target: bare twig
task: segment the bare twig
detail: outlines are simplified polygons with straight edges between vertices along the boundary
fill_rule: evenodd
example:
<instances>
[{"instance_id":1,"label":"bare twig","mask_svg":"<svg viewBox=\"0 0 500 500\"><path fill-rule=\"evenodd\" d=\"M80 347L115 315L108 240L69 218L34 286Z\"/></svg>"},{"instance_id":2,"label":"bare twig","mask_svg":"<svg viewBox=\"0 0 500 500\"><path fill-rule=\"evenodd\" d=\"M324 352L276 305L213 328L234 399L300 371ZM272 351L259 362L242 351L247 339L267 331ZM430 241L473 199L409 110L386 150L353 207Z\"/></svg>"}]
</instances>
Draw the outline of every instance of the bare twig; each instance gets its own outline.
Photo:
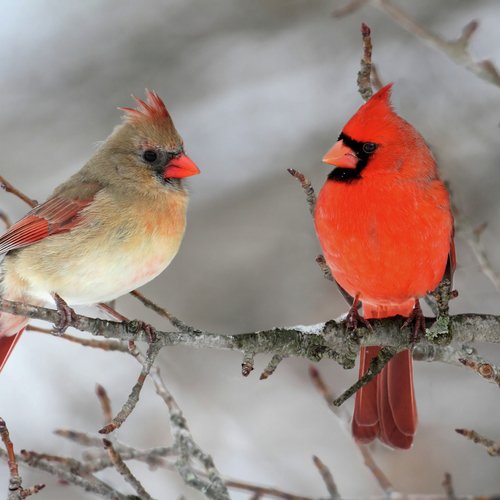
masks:
<instances>
[{"instance_id":1,"label":"bare twig","mask_svg":"<svg viewBox=\"0 0 500 500\"><path fill-rule=\"evenodd\" d=\"M315 258L316 262L319 266L325 278L326 279L330 281L334 281L334 279L330 269L326 262L326 261L323 255L319 255Z\"/></svg>"},{"instance_id":2,"label":"bare twig","mask_svg":"<svg viewBox=\"0 0 500 500\"><path fill-rule=\"evenodd\" d=\"M107 450L110 459L116 469L123 477L134 489L142 500L153 500L151 496L149 495L140 482L132 473L119 454L115 449L110 441L106 439L103 439L104 448Z\"/></svg>"},{"instance_id":3,"label":"bare twig","mask_svg":"<svg viewBox=\"0 0 500 500\"><path fill-rule=\"evenodd\" d=\"M196 329L186 324L182 321L176 317L164 308L156 304L151 300L145 297L140 291L134 290L129 294L141 301L145 306L154 311L159 315L169 320L172 325L177 328L182 332L191 333L202 333L201 330Z\"/></svg>"},{"instance_id":4,"label":"bare twig","mask_svg":"<svg viewBox=\"0 0 500 500\"><path fill-rule=\"evenodd\" d=\"M454 491L451 474L449 473L445 473L445 476L442 485L445 491L446 497L447 495L447 500L457 500L457 498L454 492Z\"/></svg>"},{"instance_id":5,"label":"bare twig","mask_svg":"<svg viewBox=\"0 0 500 500\"><path fill-rule=\"evenodd\" d=\"M100 402L103 413L105 425L112 421L112 415L111 402L107 393L104 387L100 384L96 384L96 394Z\"/></svg>"},{"instance_id":6,"label":"bare twig","mask_svg":"<svg viewBox=\"0 0 500 500\"><path fill-rule=\"evenodd\" d=\"M76 443L82 446L102 447L102 437L90 437L87 433L70 430L64 429L55 429L54 434L67 439Z\"/></svg>"},{"instance_id":7,"label":"bare twig","mask_svg":"<svg viewBox=\"0 0 500 500\"><path fill-rule=\"evenodd\" d=\"M280 362L285 358L285 356L280 354L274 354L268 365L265 369L261 374L260 376L260 380L264 380L270 377L275 371Z\"/></svg>"},{"instance_id":8,"label":"bare twig","mask_svg":"<svg viewBox=\"0 0 500 500\"><path fill-rule=\"evenodd\" d=\"M254 361L255 353L251 351L244 351L243 362L242 360L241 368L241 372L244 377L247 377L254 369Z\"/></svg>"},{"instance_id":9,"label":"bare twig","mask_svg":"<svg viewBox=\"0 0 500 500\"><path fill-rule=\"evenodd\" d=\"M317 500L311 497L306 497L301 495L297 495L275 488L256 485L248 482L230 479L227 479L225 483L228 488L240 490L253 493L252 499L263 499L266 497L287 500Z\"/></svg>"},{"instance_id":10,"label":"bare twig","mask_svg":"<svg viewBox=\"0 0 500 500\"><path fill-rule=\"evenodd\" d=\"M485 437L473 430L463 429L454 429L457 433L476 443L480 444L486 447L489 455L494 456L500 456L500 442L496 442L490 439Z\"/></svg>"},{"instance_id":11,"label":"bare twig","mask_svg":"<svg viewBox=\"0 0 500 500\"><path fill-rule=\"evenodd\" d=\"M148 375L161 348L161 345L157 343L152 343L149 347L137 381L132 390L127 400L118 414L109 423L99 430L99 433L107 434L119 428L132 412L138 402L143 385L147 376Z\"/></svg>"},{"instance_id":12,"label":"bare twig","mask_svg":"<svg viewBox=\"0 0 500 500\"><path fill-rule=\"evenodd\" d=\"M4 420L0 417L0 437L2 440L7 451L7 458L10 476L8 491L8 500L21 500L38 492L45 487L45 484L38 484L25 490L22 486L22 480L18 470L17 458L14 452L14 447L10 437L8 429Z\"/></svg>"},{"instance_id":13,"label":"bare twig","mask_svg":"<svg viewBox=\"0 0 500 500\"><path fill-rule=\"evenodd\" d=\"M176 451L174 447L159 447L143 450L136 449L121 443L115 443L114 448L120 453L122 460L137 460L142 461L151 467L165 466L169 465L162 459L176 455ZM102 448L102 438L82 432L71 430L59 429L53 432L55 434L83 446L88 447ZM85 460L84 465L86 470L90 473L97 472L113 465L110 460L107 452L104 456L101 452L97 454L86 451L83 455Z\"/></svg>"},{"instance_id":14,"label":"bare twig","mask_svg":"<svg viewBox=\"0 0 500 500\"><path fill-rule=\"evenodd\" d=\"M157 394L161 397L167 406L170 414L170 425L175 444L179 454L176 464L177 470L185 482L187 484L203 492L207 498L215 500L230 500L229 494L226 486L215 465L211 456L207 454L197 445L192 436L182 412L172 395L166 387L161 377L160 370L156 368L149 374L155 385ZM193 457L200 463L207 475L207 478L200 476L197 472L192 463Z\"/></svg>"},{"instance_id":15,"label":"bare twig","mask_svg":"<svg viewBox=\"0 0 500 500\"><path fill-rule=\"evenodd\" d=\"M313 383L315 387L318 391L323 397L329 408L339 419L342 425L346 427L350 422L352 417L348 411L343 407L338 407L333 404L336 398L332 392L325 383L318 368L314 365L310 365L309 370L309 374Z\"/></svg>"},{"instance_id":16,"label":"bare twig","mask_svg":"<svg viewBox=\"0 0 500 500\"><path fill-rule=\"evenodd\" d=\"M115 447L120 453L121 458L126 461L131 460L137 460L145 463L152 469L159 467L163 467L175 471L175 466L162 457L175 456L176 453L173 447L160 447L152 449L142 450L138 450L121 444ZM85 459L85 465L88 471L92 473L98 472L112 466L109 456L104 457L100 456L95 456L88 452L83 455Z\"/></svg>"},{"instance_id":17,"label":"bare twig","mask_svg":"<svg viewBox=\"0 0 500 500\"><path fill-rule=\"evenodd\" d=\"M354 12L363 6L370 2L370 0L352 0L343 7L335 9L333 12L333 17L341 17L345 16Z\"/></svg>"},{"instance_id":18,"label":"bare twig","mask_svg":"<svg viewBox=\"0 0 500 500\"><path fill-rule=\"evenodd\" d=\"M178 450L176 446L170 447L161 447L144 450L140 450L121 444L116 444L115 447L120 453L122 460L139 460L144 462L153 467L159 466L171 470L176 470L176 464L171 461L164 460L164 458L176 457L178 454ZM228 488L251 492L257 495L288 500L315 500L309 497L299 496L273 488L255 485L255 484L243 481L231 479L226 479L224 482ZM71 440L83 446L98 447L102 445L102 438L71 430L58 430L54 432L60 436ZM84 463L85 470L90 473L100 471L113 465L108 455L104 456L93 457L88 453L85 454L89 457ZM197 474L206 477L206 474L202 471L197 471Z\"/></svg>"},{"instance_id":19,"label":"bare twig","mask_svg":"<svg viewBox=\"0 0 500 500\"><path fill-rule=\"evenodd\" d=\"M1 417L0 420L0 437L2 440L7 451L8 457L8 464L11 477L18 476L18 468L14 450L13 444L10 438L9 432L5 422Z\"/></svg>"},{"instance_id":20,"label":"bare twig","mask_svg":"<svg viewBox=\"0 0 500 500\"><path fill-rule=\"evenodd\" d=\"M346 410L333 405L335 398L331 390L324 381L318 369L311 365L310 368L310 376L315 386L327 403L330 409L339 420L340 424L344 427L352 420L350 413ZM394 489L391 483L383 472L378 466L374 460L369 450L368 446L362 444L354 440L354 442L360 451L363 457L365 465L367 466L386 495L389 499L394 490Z\"/></svg>"},{"instance_id":21,"label":"bare twig","mask_svg":"<svg viewBox=\"0 0 500 500\"><path fill-rule=\"evenodd\" d=\"M23 461L32 468L42 470L51 474L66 482L80 487L87 491L95 493L105 498L116 500L133 500L128 496L120 493L103 481L92 475L89 475L84 465L77 460L71 458L57 457L21 450L21 457L16 458Z\"/></svg>"},{"instance_id":22,"label":"bare twig","mask_svg":"<svg viewBox=\"0 0 500 500\"><path fill-rule=\"evenodd\" d=\"M419 343L413 348L413 359L417 361L425 360L429 362L438 361L457 366L465 366L473 368L479 373L480 366L482 373L486 375L491 374L496 374L500 372L500 367L494 365L479 355L474 347L467 343L458 346L454 345L439 345ZM491 377L482 377L489 382L498 385L497 377L493 376Z\"/></svg>"},{"instance_id":23,"label":"bare twig","mask_svg":"<svg viewBox=\"0 0 500 500\"><path fill-rule=\"evenodd\" d=\"M113 351L128 352L128 348L126 344L116 340L108 340L106 341L94 339L87 339L67 334L60 335L53 332L53 330L41 328L33 325L28 325L26 328L27 331L32 331L40 333L52 335L86 347L97 348L107 351Z\"/></svg>"},{"instance_id":24,"label":"bare twig","mask_svg":"<svg viewBox=\"0 0 500 500\"><path fill-rule=\"evenodd\" d=\"M453 190L448 187L451 195L452 210L455 216L456 230L456 235L464 240L470 247L479 264L481 271L491 282L494 286L497 292L500 293L500 275L492 265L483 243L482 236L488 224L484 223L475 228L457 202L456 197L453 196Z\"/></svg>"},{"instance_id":25,"label":"bare twig","mask_svg":"<svg viewBox=\"0 0 500 500\"><path fill-rule=\"evenodd\" d=\"M372 473L376 480L379 485L389 499L395 490L392 484L382 470L378 466L369 450L368 446L357 442L356 443L363 457L364 463Z\"/></svg>"},{"instance_id":26,"label":"bare twig","mask_svg":"<svg viewBox=\"0 0 500 500\"><path fill-rule=\"evenodd\" d=\"M485 276L489 279L494 286L496 291L500 293L500 275L493 267L488 256L481 237L485 227L484 223L480 228L472 228L465 217L459 215L459 218L457 236L462 237L467 242L478 262L481 270Z\"/></svg>"},{"instance_id":27,"label":"bare twig","mask_svg":"<svg viewBox=\"0 0 500 500\"><path fill-rule=\"evenodd\" d=\"M324 482L328 492L330 496L328 500L341 500L341 497L338 491L337 487L335 483L332 475L330 471L326 466L317 456L313 456L313 460L314 464L317 468Z\"/></svg>"},{"instance_id":28,"label":"bare twig","mask_svg":"<svg viewBox=\"0 0 500 500\"><path fill-rule=\"evenodd\" d=\"M305 193L311 216L314 218L314 215L316 203L316 196L310 180L303 175L302 173L294 169L289 168L287 171L300 182L301 186Z\"/></svg>"},{"instance_id":29,"label":"bare twig","mask_svg":"<svg viewBox=\"0 0 500 500\"><path fill-rule=\"evenodd\" d=\"M432 47L441 51L456 63L466 68L480 78L500 87L500 75L496 67L490 60L476 61L468 51L468 47L471 37L476 30L479 23L476 21L471 21L463 28L462 35L456 40L448 41L426 30L412 19L401 9L392 4L389 0L378 0L377 5L395 21L401 26L409 32L415 35Z\"/></svg>"},{"instance_id":30,"label":"bare twig","mask_svg":"<svg viewBox=\"0 0 500 500\"><path fill-rule=\"evenodd\" d=\"M14 195L20 199L33 208L38 204L36 200L31 199L15 187L3 177L0 175L0 188L4 189L5 191Z\"/></svg>"},{"instance_id":31,"label":"bare twig","mask_svg":"<svg viewBox=\"0 0 500 500\"><path fill-rule=\"evenodd\" d=\"M500 385L500 367L499 367L487 362L479 361L472 359L463 358L459 358L459 361L466 367L470 368L481 376L485 379L498 385Z\"/></svg>"},{"instance_id":32,"label":"bare twig","mask_svg":"<svg viewBox=\"0 0 500 500\"><path fill-rule=\"evenodd\" d=\"M4 211L0 210L0 219L4 224L6 228L8 228L12 225L11 221L9 217Z\"/></svg>"},{"instance_id":33,"label":"bare twig","mask_svg":"<svg viewBox=\"0 0 500 500\"><path fill-rule=\"evenodd\" d=\"M344 7L335 11L334 16L339 17L352 13L367 4L377 7L385 13L394 21L407 31L419 38L428 45L437 50L444 53L457 64L466 68L480 78L500 87L500 73L492 61L488 60L476 61L469 52L469 43L472 36L478 28L479 22L474 20L470 22L463 28L461 36L455 40L446 40L439 36L425 29L400 8L396 6L389 0L372 0L370 1L354 0Z\"/></svg>"},{"instance_id":34,"label":"bare twig","mask_svg":"<svg viewBox=\"0 0 500 500\"><path fill-rule=\"evenodd\" d=\"M396 352L395 348L383 347L379 352L377 356L372 359L369 367L365 374L354 384L336 399L332 402L334 406L340 406L348 399L352 396L362 387L370 382L375 376L379 374L386 365L394 356Z\"/></svg>"},{"instance_id":35,"label":"bare twig","mask_svg":"<svg viewBox=\"0 0 500 500\"><path fill-rule=\"evenodd\" d=\"M361 31L363 43L363 56L360 63L361 67L357 77L358 90L364 101L368 101L373 94L371 82L372 63L371 60L372 52L371 31L368 25L362 22Z\"/></svg>"}]
</instances>

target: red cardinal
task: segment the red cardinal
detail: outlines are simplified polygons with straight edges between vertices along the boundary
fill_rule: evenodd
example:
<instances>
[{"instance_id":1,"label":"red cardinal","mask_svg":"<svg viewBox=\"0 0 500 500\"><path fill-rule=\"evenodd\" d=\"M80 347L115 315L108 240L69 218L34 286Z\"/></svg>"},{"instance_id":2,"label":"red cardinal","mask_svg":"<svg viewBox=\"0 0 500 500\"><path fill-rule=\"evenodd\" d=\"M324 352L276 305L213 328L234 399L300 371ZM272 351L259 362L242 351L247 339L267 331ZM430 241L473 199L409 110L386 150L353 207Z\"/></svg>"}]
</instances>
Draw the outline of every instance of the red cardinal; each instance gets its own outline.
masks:
<instances>
[{"instance_id":1,"label":"red cardinal","mask_svg":"<svg viewBox=\"0 0 500 500\"><path fill-rule=\"evenodd\" d=\"M362 302L365 319L400 315L414 319L416 329L421 328L423 315L417 300L435 289L446 273L451 277L455 264L453 241L453 221L448 193L438 174L435 159L418 131L394 112L390 102L391 84L384 87L357 111L344 127L337 142L325 156L323 161L334 166L318 197L315 214L316 231L327 262L341 290L354 300L349 316L356 320L358 300ZM376 378L357 392L352 427L355 438L362 442L369 442L377 437L394 448L410 448L418 424L414 392L411 352L407 350L396 355ZM361 348L360 361L360 377L366 372L371 360L380 350L376 347Z\"/></svg>"},{"instance_id":2,"label":"red cardinal","mask_svg":"<svg viewBox=\"0 0 500 500\"><path fill-rule=\"evenodd\" d=\"M0 265L0 295L6 299L40 305L59 296L71 305L88 304L112 300L150 281L165 269L178 251L184 233L188 195L182 179L199 173L197 166L185 155L182 141L163 102L155 92L147 91L147 101L135 98L139 108L121 108L125 113L124 123L118 126L80 171L58 187L47 201L37 206L0 237L0 255L7 253ZM28 321L24 318L0 312L0 371Z\"/></svg>"}]
</instances>

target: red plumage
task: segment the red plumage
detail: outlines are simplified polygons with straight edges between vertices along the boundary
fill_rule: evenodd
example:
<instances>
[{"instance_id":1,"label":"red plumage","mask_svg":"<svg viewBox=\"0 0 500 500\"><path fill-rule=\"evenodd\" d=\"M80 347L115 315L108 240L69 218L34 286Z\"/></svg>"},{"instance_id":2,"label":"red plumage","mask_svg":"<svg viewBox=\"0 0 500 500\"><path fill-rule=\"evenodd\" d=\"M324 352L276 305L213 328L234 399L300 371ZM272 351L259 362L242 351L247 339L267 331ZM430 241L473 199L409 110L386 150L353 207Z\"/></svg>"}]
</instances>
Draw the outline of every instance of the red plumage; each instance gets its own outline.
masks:
<instances>
[{"instance_id":1,"label":"red plumage","mask_svg":"<svg viewBox=\"0 0 500 500\"><path fill-rule=\"evenodd\" d=\"M80 214L81 210L90 204L92 200L72 200L59 197L54 197L42 204L35 207L23 218L8 229L0 238L0 254L24 247L40 241L49 236L69 231L79 223L82 219Z\"/></svg>"},{"instance_id":2,"label":"red plumage","mask_svg":"<svg viewBox=\"0 0 500 500\"><path fill-rule=\"evenodd\" d=\"M338 141L323 160L335 166L319 195L315 215L316 230L327 262L337 283L349 294L362 301L365 318L379 318L397 315L410 316L416 301L438 285L447 268L452 272L454 265L454 252L452 240L453 224L448 193L438 174L434 159L424 140L415 128L396 114L389 103L391 85L387 85L359 109L344 127ZM417 422L413 382L411 352L399 353L376 378L357 393L353 421L353 433L358 440L367 442L377 437L393 447L410 448ZM379 348L362 348L359 375L363 375Z\"/></svg>"},{"instance_id":3,"label":"red plumage","mask_svg":"<svg viewBox=\"0 0 500 500\"><path fill-rule=\"evenodd\" d=\"M138 105L138 108L122 107L117 108L124 111L127 121L132 124L136 124L155 123L167 120L167 121L171 122L171 117L163 101L156 92L146 89L146 101L139 98L134 95L132 97Z\"/></svg>"}]
</instances>

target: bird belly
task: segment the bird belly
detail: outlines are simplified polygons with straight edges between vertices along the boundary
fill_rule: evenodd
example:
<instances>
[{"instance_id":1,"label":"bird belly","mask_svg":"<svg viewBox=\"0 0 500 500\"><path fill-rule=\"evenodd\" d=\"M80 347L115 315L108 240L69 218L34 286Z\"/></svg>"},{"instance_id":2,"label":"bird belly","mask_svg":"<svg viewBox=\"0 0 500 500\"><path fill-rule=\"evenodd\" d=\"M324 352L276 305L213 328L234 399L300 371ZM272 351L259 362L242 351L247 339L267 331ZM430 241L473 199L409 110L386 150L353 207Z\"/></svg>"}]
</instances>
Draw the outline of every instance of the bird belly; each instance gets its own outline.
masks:
<instances>
[{"instance_id":1,"label":"bird belly","mask_svg":"<svg viewBox=\"0 0 500 500\"><path fill-rule=\"evenodd\" d=\"M404 303L411 298L421 297L436 287L443 276L450 248L452 220L448 206L440 206L433 197L396 188L389 191L373 189L366 192L360 182L358 186L343 185L338 188L332 183L327 183L320 194L315 215L316 228L326 260L336 281L352 296L358 295L364 302L376 305L392 305Z\"/></svg>"},{"instance_id":2,"label":"bird belly","mask_svg":"<svg viewBox=\"0 0 500 500\"><path fill-rule=\"evenodd\" d=\"M152 280L166 268L177 253L181 243L185 226L185 220L183 215L175 225L169 224L141 224L136 221L127 220L122 224L114 224L113 229L107 230L93 223L92 227L83 226L70 232L49 237L39 243L7 255L3 263L4 271L4 280L3 287L6 298L22 295L25 302L35 301L52 302L51 293L58 293L69 305L89 304L112 300Z\"/></svg>"}]
</instances>

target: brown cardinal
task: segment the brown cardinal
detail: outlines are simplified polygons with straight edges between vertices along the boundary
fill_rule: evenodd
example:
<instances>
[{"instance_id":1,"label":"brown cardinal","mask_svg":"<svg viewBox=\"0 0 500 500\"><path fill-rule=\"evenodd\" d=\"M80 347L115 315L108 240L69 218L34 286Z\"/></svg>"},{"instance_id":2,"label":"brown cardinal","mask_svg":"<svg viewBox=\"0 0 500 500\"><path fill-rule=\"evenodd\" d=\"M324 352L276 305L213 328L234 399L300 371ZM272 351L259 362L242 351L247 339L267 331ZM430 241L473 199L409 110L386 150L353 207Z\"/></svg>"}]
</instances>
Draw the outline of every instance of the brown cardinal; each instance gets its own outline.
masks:
<instances>
[{"instance_id":1,"label":"brown cardinal","mask_svg":"<svg viewBox=\"0 0 500 500\"><path fill-rule=\"evenodd\" d=\"M336 143L322 160L334 167L319 195L315 212L316 229L326 260L339 287L353 302L348 318L352 326L362 319L357 311L358 301L362 302L365 319L402 315L414 321L414 335L425 325L418 299L435 289L445 274L451 279L455 264L453 240L453 221L448 193L438 174L435 161L423 138L415 128L395 113L390 104L391 85L387 85L378 92L354 114L344 127ZM355 438L366 443L377 437L390 446L397 448L408 448L412 445L417 423L417 414L414 394L411 351L406 350L396 355L376 378L357 392L352 427ZM360 363L360 377L366 372L372 359L379 351L378 347L361 348Z\"/></svg>"},{"instance_id":2,"label":"brown cardinal","mask_svg":"<svg viewBox=\"0 0 500 500\"><path fill-rule=\"evenodd\" d=\"M166 268L178 251L185 229L188 196L182 178L198 174L200 170L184 152L183 143L163 102L155 92L146 91L147 101L134 97L138 109L118 108L125 112L123 123L117 127L79 172L55 189L47 201L37 206L0 237L0 254L7 254L0 264L0 293L3 298L33 304L42 304L60 296L68 305L91 304L114 299L150 281ZM25 318L0 312L0 369L2 368L27 323Z\"/></svg>"}]
</instances>

